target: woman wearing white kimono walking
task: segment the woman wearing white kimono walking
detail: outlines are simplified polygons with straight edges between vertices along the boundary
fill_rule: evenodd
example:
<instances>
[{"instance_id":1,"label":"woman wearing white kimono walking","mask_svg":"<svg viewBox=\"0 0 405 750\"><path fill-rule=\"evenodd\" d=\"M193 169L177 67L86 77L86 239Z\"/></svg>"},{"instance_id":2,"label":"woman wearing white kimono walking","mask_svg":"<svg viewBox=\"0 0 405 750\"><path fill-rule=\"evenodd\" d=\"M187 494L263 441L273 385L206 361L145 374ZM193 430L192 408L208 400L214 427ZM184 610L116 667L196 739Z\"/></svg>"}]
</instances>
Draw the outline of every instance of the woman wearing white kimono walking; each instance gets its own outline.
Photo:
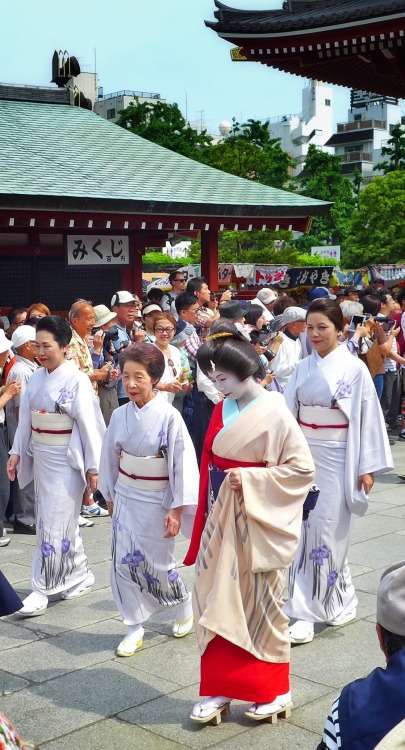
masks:
<instances>
[{"instance_id":1,"label":"woman wearing white kimono walking","mask_svg":"<svg viewBox=\"0 0 405 750\"><path fill-rule=\"evenodd\" d=\"M338 338L343 326L343 315L338 303L319 298L310 304L307 315L307 336L313 348L311 356L300 362L290 380L284 394L289 408L297 419L306 438L316 467L315 481L320 490L318 502L308 521L304 521L300 545L289 573L289 599L285 608L286 613L297 621L290 627L291 642L298 644L311 642L314 636L314 623L319 622L334 626L346 625L356 617L357 599L347 560L352 514L362 516L368 508L368 495L374 483L374 475L386 472L393 468L393 464L382 413L372 379L366 366L349 352L346 346L339 346Z\"/></svg>"},{"instance_id":2,"label":"woman wearing white kimono walking","mask_svg":"<svg viewBox=\"0 0 405 750\"><path fill-rule=\"evenodd\" d=\"M60 594L62 599L72 599L87 593L95 578L89 569L78 527L78 521L83 493L86 485L94 492L97 487L97 479L102 440L105 428L99 405L88 377L78 370L73 362L65 362L65 353L71 337L71 328L60 316L46 316L38 322L36 332L37 355L42 367L31 377L21 402L18 426L7 467L9 479L14 480L17 471L19 485L22 489L34 478L35 494L35 518L37 534L37 544L32 569L31 584L32 592L24 601L19 614L26 616L40 615L46 610L49 595Z\"/></svg>"},{"instance_id":3,"label":"woman wearing white kimono walking","mask_svg":"<svg viewBox=\"0 0 405 750\"><path fill-rule=\"evenodd\" d=\"M191 631L193 624L191 597L177 570L174 556L175 538L181 528L190 535L197 503L198 481L198 468L194 449L181 415L155 389L165 369L165 360L161 351L153 344L143 343L129 346L119 357L123 385L130 402L114 412L104 440L100 468L99 486L112 516L112 565L111 582L114 598L129 632L117 648L117 656L132 656L142 645L144 632L143 623L156 612L177 605L175 621L172 632L175 637L183 637Z\"/></svg>"}]
</instances>

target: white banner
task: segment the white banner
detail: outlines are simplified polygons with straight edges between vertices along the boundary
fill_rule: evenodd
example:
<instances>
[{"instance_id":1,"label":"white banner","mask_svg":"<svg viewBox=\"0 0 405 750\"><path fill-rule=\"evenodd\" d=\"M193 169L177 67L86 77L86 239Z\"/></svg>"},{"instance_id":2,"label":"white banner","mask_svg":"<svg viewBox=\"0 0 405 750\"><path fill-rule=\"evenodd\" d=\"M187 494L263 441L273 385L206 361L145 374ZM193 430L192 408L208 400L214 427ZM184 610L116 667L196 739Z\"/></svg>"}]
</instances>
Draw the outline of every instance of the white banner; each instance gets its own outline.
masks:
<instances>
[{"instance_id":1,"label":"white banner","mask_svg":"<svg viewBox=\"0 0 405 750\"><path fill-rule=\"evenodd\" d=\"M311 255L313 256L318 255L325 258L332 258L336 260L340 261L340 245L336 246L315 246L311 247Z\"/></svg>"},{"instance_id":2,"label":"white banner","mask_svg":"<svg viewBox=\"0 0 405 750\"><path fill-rule=\"evenodd\" d=\"M68 265L78 267L92 265L90 266L129 265L129 247L128 236L82 235L77 234L75 235L66 235L67 261Z\"/></svg>"}]
</instances>

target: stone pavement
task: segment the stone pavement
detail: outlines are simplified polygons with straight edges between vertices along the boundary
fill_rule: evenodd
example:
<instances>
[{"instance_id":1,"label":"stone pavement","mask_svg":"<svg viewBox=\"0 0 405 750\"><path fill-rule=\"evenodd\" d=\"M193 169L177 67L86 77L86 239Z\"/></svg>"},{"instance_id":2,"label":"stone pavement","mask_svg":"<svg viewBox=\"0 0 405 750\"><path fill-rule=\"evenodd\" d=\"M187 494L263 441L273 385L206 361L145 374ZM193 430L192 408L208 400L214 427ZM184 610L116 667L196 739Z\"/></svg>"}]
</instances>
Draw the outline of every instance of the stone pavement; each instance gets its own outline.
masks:
<instances>
[{"instance_id":1,"label":"stone pavement","mask_svg":"<svg viewBox=\"0 0 405 750\"><path fill-rule=\"evenodd\" d=\"M235 703L231 715L217 727L195 725L188 718L192 705L198 697L199 663L194 634L178 641L171 637L171 619L166 612L154 617L147 624L143 650L128 659L116 658L113 651L125 632L114 604L109 586L109 519L100 519L93 528L82 530L85 545L96 581L92 594L76 601L52 603L44 616L25 620L12 615L0 622L0 708L17 726L24 737L49 750L127 750L174 750L178 748L219 748L223 750L262 750L272 747L278 750L313 750L319 742L325 717L335 696L347 681L364 675L384 661L375 636L375 593L382 571L390 564L405 557L405 483L396 478L396 472L405 472L405 445L399 442L393 447L396 471L377 479L367 517L354 521L350 560L359 599L358 618L343 629L322 628L312 644L295 647L292 652L291 666L294 709L291 719L272 726L265 724L253 725L243 714L247 704ZM12 544L0 550L0 567L21 595L27 594L33 541L32 537L12 535ZM177 544L177 556L180 561L188 543L184 540ZM192 570L184 569L186 581L192 584Z\"/></svg>"}]
</instances>

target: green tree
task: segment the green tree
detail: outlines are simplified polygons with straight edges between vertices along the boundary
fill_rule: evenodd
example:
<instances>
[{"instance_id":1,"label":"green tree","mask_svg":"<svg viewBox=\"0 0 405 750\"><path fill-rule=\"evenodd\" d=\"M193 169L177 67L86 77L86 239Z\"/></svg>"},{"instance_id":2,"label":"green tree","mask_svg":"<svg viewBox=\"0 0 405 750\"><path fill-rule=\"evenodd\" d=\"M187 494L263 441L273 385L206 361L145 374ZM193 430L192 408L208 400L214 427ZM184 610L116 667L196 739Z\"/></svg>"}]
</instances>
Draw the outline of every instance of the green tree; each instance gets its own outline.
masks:
<instances>
[{"instance_id":1,"label":"green tree","mask_svg":"<svg viewBox=\"0 0 405 750\"><path fill-rule=\"evenodd\" d=\"M405 169L405 130L402 125L399 123L391 127L391 137L387 142L387 146L383 146L381 150L382 156L388 156L388 160L379 163L375 165L374 170L382 170L385 175L391 172Z\"/></svg>"},{"instance_id":2,"label":"green tree","mask_svg":"<svg viewBox=\"0 0 405 750\"><path fill-rule=\"evenodd\" d=\"M131 102L128 107L122 110L116 124L139 136L187 157L202 161L204 153L211 143L212 139L204 131L200 134L187 123L177 104L169 104L159 101L155 104L145 102L141 103L137 100L135 104Z\"/></svg>"},{"instance_id":3,"label":"green tree","mask_svg":"<svg viewBox=\"0 0 405 750\"><path fill-rule=\"evenodd\" d=\"M289 154L283 151L280 144L280 139L271 139L267 121L263 123L257 120L250 119L241 125L233 118L233 127L227 138L218 144L212 145L204 154L204 158L210 166L240 177L281 189L291 182L290 171L294 164Z\"/></svg>"},{"instance_id":4,"label":"green tree","mask_svg":"<svg viewBox=\"0 0 405 750\"><path fill-rule=\"evenodd\" d=\"M310 145L303 173L300 179L301 191L304 195L333 203L328 216L316 217L313 222L310 234L299 239L296 244L300 251L306 251L313 245L339 244L344 245L349 223L352 217L356 204L353 189L349 179L343 176L339 157L330 154L317 149L314 145Z\"/></svg>"},{"instance_id":5,"label":"green tree","mask_svg":"<svg viewBox=\"0 0 405 750\"><path fill-rule=\"evenodd\" d=\"M374 263L389 263L404 262L405 258L405 170L400 170L393 172L389 172L385 177L375 177L366 188L359 193L359 209L354 215L350 225L349 238L342 259L344 267L359 267Z\"/></svg>"},{"instance_id":6,"label":"green tree","mask_svg":"<svg viewBox=\"0 0 405 750\"><path fill-rule=\"evenodd\" d=\"M270 264L287 264L291 266L310 265L336 265L328 259L307 255L301 255L292 241L293 233L285 229L277 232L273 231L259 232L261 231L245 232L224 231L219 233L219 263L226 263L238 262L243 263ZM201 242L197 240L192 243L187 261L191 263L199 263L201 256ZM281 244L278 248L274 246L275 241Z\"/></svg>"}]
</instances>

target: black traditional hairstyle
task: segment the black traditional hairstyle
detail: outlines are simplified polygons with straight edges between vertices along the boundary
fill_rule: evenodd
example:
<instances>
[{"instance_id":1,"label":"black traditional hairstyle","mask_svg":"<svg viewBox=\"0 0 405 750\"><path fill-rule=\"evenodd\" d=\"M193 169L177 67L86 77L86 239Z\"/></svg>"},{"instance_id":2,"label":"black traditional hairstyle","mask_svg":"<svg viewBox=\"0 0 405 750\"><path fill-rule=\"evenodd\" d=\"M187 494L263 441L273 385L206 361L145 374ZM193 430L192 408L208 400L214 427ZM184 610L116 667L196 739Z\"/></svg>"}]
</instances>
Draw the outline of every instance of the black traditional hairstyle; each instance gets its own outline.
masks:
<instances>
[{"instance_id":1,"label":"black traditional hairstyle","mask_svg":"<svg viewBox=\"0 0 405 750\"><path fill-rule=\"evenodd\" d=\"M119 356L119 366L122 372L126 363L131 362L140 364L144 366L150 378L156 383L160 380L164 372L165 366L165 361L164 356L159 348L149 343L135 343L128 346Z\"/></svg>"},{"instance_id":2,"label":"black traditional hairstyle","mask_svg":"<svg viewBox=\"0 0 405 750\"><path fill-rule=\"evenodd\" d=\"M199 349L197 353L197 361L202 371L209 376L213 371L213 367L233 374L242 381L252 376L259 379L264 379L264 368L257 353L250 343L239 331L235 325L226 319L220 318L211 326L209 339Z\"/></svg>"},{"instance_id":3,"label":"black traditional hairstyle","mask_svg":"<svg viewBox=\"0 0 405 750\"><path fill-rule=\"evenodd\" d=\"M308 316L312 313L320 313L326 316L333 325L337 331L342 331L344 326L343 314L340 305L335 301L325 298L319 298L312 301L308 306L306 319L308 323Z\"/></svg>"},{"instance_id":4,"label":"black traditional hairstyle","mask_svg":"<svg viewBox=\"0 0 405 750\"><path fill-rule=\"evenodd\" d=\"M38 320L36 327L36 332L45 331L52 334L53 337L60 347L67 346L70 342L72 335L72 330L68 322L58 315L48 315Z\"/></svg>"}]
</instances>

